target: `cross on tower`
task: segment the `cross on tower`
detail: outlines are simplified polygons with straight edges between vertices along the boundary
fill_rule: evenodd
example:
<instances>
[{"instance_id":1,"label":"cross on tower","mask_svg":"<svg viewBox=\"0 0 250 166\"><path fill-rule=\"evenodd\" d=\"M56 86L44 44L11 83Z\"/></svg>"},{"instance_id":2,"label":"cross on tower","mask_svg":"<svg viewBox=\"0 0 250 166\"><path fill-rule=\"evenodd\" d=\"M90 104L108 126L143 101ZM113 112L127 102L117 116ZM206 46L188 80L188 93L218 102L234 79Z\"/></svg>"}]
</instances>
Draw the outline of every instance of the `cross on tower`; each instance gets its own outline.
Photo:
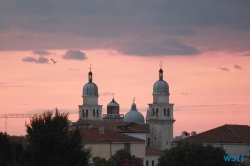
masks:
<instances>
[{"instance_id":1,"label":"cross on tower","mask_svg":"<svg viewBox=\"0 0 250 166\"><path fill-rule=\"evenodd\" d=\"M113 94L112 93L113 96L113 100L114 98L114 91Z\"/></svg>"},{"instance_id":2,"label":"cross on tower","mask_svg":"<svg viewBox=\"0 0 250 166\"><path fill-rule=\"evenodd\" d=\"M90 69L89 67L90 70L90 72L92 68L91 65L93 64L90 64Z\"/></svg>"},{"instance_id":3,"label":"cross on tower","mask_svg":"<svg viewBox=\"0 0 250 166\"><path fill-rule=\"evenodd\" d=\"M135 96L133 99L133 104L135 100Z\"/></svg>"},{"instance_id":4,"label":"cross on tower","mask_svg":"<svg viewBox=\"0 0 250 166\"><path fill-rule=\"evenodd\" d=\"M162 61L161 61L159 66L160 66L161 69L163 65L162 66Z\"/></svg>"}]
</instances>

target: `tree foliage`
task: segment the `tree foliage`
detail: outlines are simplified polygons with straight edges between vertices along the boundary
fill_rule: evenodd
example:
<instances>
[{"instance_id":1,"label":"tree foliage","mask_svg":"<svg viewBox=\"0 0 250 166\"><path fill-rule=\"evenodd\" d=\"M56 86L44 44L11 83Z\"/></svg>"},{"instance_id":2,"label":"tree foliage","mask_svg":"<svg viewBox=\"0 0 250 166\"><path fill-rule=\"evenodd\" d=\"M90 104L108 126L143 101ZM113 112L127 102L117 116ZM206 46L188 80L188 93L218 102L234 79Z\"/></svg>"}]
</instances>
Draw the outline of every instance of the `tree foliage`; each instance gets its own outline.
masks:
<instances>
[{"instance_id":1,"label":"tree foliage","mask_svg":"<svg viewBox=\"0 0 250 166\"><path fill-rule=\"evenodd\" d=\"M116 166L118 161L133 160L134 160L137 166L143 166L143 159L141 158L136 157L129 152L123 149L119 149L121 150L115 151L117 152L113 155L107 160L104 158L97 157L93 157L93 164L96 166Z\"/></svg>"},{"instance_id":2,"label":"tree foliage","mask_svg":"<svg viewBox=\"0 0 250 166\"><path fill-rule=\"evenodd\" d=\"M11 163L8 164L8 166L19 166L24 165L25 158L24 157L24 148L22 144L20 139L17 139L20 138L21 137L16 137L18 138L16 139L13 138L13 137L12 135L11 146L12 159Z\"/></svg>"},{"instance_id":3,"label":"tree foliage","mask_svg":"<svg viewBox=\"0 0 250 166\"><path fill-rule=\"evenodd\" d=\"M112 164L108 162L110 161L108 160L107 160L104 158L97 157L93 157L92 159L93 161L93 165L98 166L112 166Z\"/></svg>"},{"instance_id":4,"label":"tree foliage","mask_svg":"<svg viewBox=\"0 0 250 166\"><path fill-rule=\"evenodd\" d=\"M12 158L11 148L11 144L10 137L6 134L8 133L4 133L0 132L0 165L3 166L7 166L7 164L11 162Z\"/></svg>"},{"instance_id":5,"label":"tree foliage","mask_svg":"<svg viewBox=\"0 0 250 166\"><path fill-rule=\"evenodd\" d=\"M90 150L83 150L83 146L81 143L81 135L79 130L69 130L69 126L68 113L60 113L54 117L52 111L45 111L43 114L32 117L29 125L26 125L27 136L28 144L25 156L26 160L25 165L48 166L78 166L87 165L88 161L91 156L90 154Z\"/></svg>"},{"instance_id":6,"label":"tree foliage","mask_svg":"<svg viewBox=\"0 0 250 166\"><path fill-rule=\"evenodd\" d=\"M13 139L15 136L10 137L10 136L6 134L8 133L4 133L0 132L0 165L3 166L13 166L22 165L23 153L23 146L19 140Z\"/></svg>"},{"instance_id":7,"label":"tree foliage","mask_svg":"<svg viewBox=\"0 0 250 166\"><path fill-rule=\"evenodd\" d=\"M165 150L165 152L158 160L158 165L156 166L167 166L165 165L172 166L184 166L182 165L189 166L198 166L202 165L211 166L217 166L215 165L222 166L230 166L234 164L227 162L224 161L224 156L227 155L224 149L220 147L215 147L211 145L204 146L203 144L199 143L182 143L184 144L179 144L176 146L168 150Z\"/></svg>"}]
</instances>

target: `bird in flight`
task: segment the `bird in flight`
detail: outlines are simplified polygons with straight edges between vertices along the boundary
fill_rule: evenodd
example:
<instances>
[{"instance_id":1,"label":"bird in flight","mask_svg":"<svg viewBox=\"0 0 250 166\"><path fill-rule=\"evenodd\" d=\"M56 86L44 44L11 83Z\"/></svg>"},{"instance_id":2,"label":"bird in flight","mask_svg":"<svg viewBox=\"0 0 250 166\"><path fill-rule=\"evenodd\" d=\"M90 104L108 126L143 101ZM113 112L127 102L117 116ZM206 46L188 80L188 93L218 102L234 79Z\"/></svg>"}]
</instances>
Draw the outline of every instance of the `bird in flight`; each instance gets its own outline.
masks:
<instances>
[{"instance_id":1,"label":"bird in flight","mask_svg":"<svg viewBox=\"0 0 250 166\"><path fill-rule=\"evenodd\" d=\"M51 58L51 60L52 60L54 64L58 62L56 61Z\"/></svg>"}]
</instances>

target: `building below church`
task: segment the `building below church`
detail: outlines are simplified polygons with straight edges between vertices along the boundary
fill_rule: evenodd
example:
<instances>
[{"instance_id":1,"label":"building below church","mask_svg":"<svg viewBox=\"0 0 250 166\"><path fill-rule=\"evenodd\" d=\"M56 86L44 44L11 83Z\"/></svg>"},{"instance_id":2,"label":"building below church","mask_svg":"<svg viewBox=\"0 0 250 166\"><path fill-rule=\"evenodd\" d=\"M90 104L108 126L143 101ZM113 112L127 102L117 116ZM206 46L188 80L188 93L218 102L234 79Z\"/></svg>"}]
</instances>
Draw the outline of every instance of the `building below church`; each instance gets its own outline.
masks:
<instances>
[{"instance_id":1,"label":"building below church","mask_svg":"<svg viewBox=\"0 0 250 166\"><path fill-rule=\"evenodd\" d=\"M214 146L216 146L223 147L228 155L233 156L250 156L250 126L246 125L231 125L227 124L222 126L197 134L192 134L184 139L176 140L172 142L172 146L176 146L178 143L191 142L199 142L205 145L210 144Z\"/></svg>"}]
</instances>

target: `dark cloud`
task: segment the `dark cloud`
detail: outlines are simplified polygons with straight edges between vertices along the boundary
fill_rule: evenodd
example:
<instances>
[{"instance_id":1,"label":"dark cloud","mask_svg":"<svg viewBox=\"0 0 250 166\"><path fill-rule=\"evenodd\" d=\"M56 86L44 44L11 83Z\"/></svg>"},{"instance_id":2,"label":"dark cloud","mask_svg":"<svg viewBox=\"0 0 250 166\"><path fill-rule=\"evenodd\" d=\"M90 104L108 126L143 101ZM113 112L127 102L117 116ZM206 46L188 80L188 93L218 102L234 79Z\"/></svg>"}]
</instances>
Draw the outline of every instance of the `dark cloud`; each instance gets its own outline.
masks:
<instances>
[{"instance_id":1,"label":"dark cloud","mask_svg":"<svg viewBox=\"0 0 250 166\"><path fill-rule=\"evenodd\" d=\"M226 67L220 67L216 68L224 71L228 71L226 72L230 71L230 69Z\"/></svg>"},{"instance_id":2,"label":"dark cloud","mask_svg":"<svg viewBox=\"0 0 250 166\"><path fill-rule=\"evenodd\" d=\"M32 57L26 57L21 60L24 62L36 62L38 60L36 58Z\"/></svg>"},{"instance_id":3,"label":"dark cloud","mask_svg":"<svg viewBox=\"0 0 250 166\"><path fill-rule=\"evenodd\" d=\"M243 70L243 67L242 67L238 65L234 65L234 68L238 70Z\"/></svg>"},{"instance_id":4,"label":"dark cloud","mask_svg":"<svg viewBox=\"0 0 250 166\"><path fill-rule=\"evenodd\" d=\"M81 71L78 69L72 68L68 68L69 71Z\"/></svg>"},{"instance_id":5,"label":"dark cloud","mask_svg":"<svg viewBox=\"0 0 250 166\"><path fill-rule=\"evenodd\" d=\"M7 30L8 30L8 28L7 24L3 21L1 19L0 23L0 32L3 31L3 32ZM1 3L1 2L0 1L0 3ZM1 7L0 6L0 8L1 8ZM1 18L1 15L0 17Z\"/></svg>"},{"instance_id":6,"label":"dark cloud","mask_svg":"<svg viewBox=\"0 0 250 166\"><path fill-rule=\"evenodd\" d=\"M189 28L173 28L175 29L171 29L165 30L165 34L171 36L193 36L198 35L198 32L196 30ZM164 34L164 31L160 32L163 34Z\"/></svg>"},{"instance_id":7,"label":"dark cloud","mask_svg":"<svg viewBox=\"0 0 250 166\"><path fill-rule=\"evenodd\" d=\"M214 47L216 51L250 52L249 44L250 42L250 23L249 19L250 11L250 2L245 0L239 1L217 0L203 1L170 0L148 1L143 0L131 1L114 0L98 1L70 1L66 0L40 1L39 2L26 0L20 1L6 1L0 5L0 41L1 45L4 50L50 50L71 48L77 50L113 48L122 53L128 55L150 56L155 55L195 55L200 54L201 50L210 50Z\"/></svg>"},{"instance_id":8,"label":"dark cloud","mask_svg":"<svg viewBox=\"0 0 250 166\"><path fill-rule=\"evenodd\" d=\"M48 59L43 57L39 57L36 63L48 63L50 61Z\"/></svg>"},{"instance_id":9,"label":"dark cloud","mask_svg":"<svg viewBox=\"0 0 250 166\"><path fill-rule=\"evenodd\" d=\"M200 51L199 51L195 48L191 46L188 46L184 44L177 40L173 39L171 39L158 43L154 42L136 41L132 41L125 43L119 43L113 44L117 47L116 49L120 52L127 55L149 56L169 55L195 55L200 54Z\"/></svg>"},{"instance_id":10,"label":"dark cloud","mask_svg":"<svg viewBox=\"0 0 250 166\"><path fill-rule=\"evenodd\" d=\"M52 53L45 50L34 50L33 53L34 54L42 56L51 55Z\"/></svg>"},{"instance_id":11,"label":"dark cloud","mask_svg":"<svg viewBox=\"0 0 250 166\"><path fill-rule=\"evenodd\" d=\"M69 60L84 60L88 59L85 54L86 53L80 52L82 51L69 50L63 55L62 56L63 58Z\"/></svg>"},{"instance_id":12,"label":"dark cloud","mask_svg":"<svg viewBox=\"0 0 250 166\"><path fill-rule=\"evenodd\" d=\"M47 63L50 61L48 59L43 57L39 57L38 59L33 57L26 57L21 60L24 62L30 62L39 63L42 64Z\"/></svg>"},{"instance_id":13,"label":"dark cloud","mask_svg":"<svg viewBox=\"0 0 250 166\"><path fill-rule=\"evenodd\" d=\"M101 96L108 96L114 94L111 92L104 92L99 94Z\"/></svg>"},{"instance_id":14,"label":"dark cloud","mask_svg":"<svg viewBox=\"0 0 250 166\"><path fill-rule=\"evenodd\" d=\"M243 56L250 56L250 53L245 53L247 54L243 54Z\"/></svg>"}]
</instances>

